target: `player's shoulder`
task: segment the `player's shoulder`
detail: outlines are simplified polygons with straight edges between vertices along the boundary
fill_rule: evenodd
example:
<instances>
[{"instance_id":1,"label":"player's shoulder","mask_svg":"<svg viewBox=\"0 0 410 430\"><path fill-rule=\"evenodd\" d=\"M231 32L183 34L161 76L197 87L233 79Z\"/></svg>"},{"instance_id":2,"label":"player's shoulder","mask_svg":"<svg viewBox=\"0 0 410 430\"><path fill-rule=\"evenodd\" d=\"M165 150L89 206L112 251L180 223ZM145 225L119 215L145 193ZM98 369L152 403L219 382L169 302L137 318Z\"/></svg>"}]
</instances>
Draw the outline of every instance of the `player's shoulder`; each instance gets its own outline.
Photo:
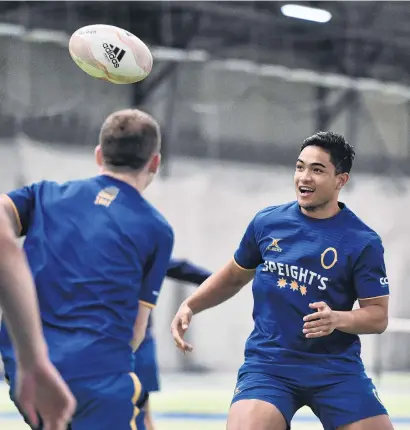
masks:
<instances>
[{"instance_id":1,"label":"player's shoulder","mask_svg":"<svg viewBox=\"0 0 410 430\"><path fill-rule=\"evenodd\" d=\"M158 232L158 233L166 236L173 239L174 235L174 232L172 227L164 215L153 205L149 202L145 200L146 206L150 214L149 218L154 227Z\"/></svg>"},{"instance_id":2,"label":"player's shoulder","mask_svg":"<svg viewBox=\"0 0 410 430\"><path fill-rule=\"evenodd\" d=\"M42 193L47 192L45 193L61 188L61 184L57 182L49 180L41 180L39 181L35 181L25 187L29 189L34 193Z\"/></svg>"},{"instance_id":3,"label":"player's shoulder","mask_svg":"<svg viewBox=\"0 0 410 430\"><path fill-rule=\"evenodd\" d=\"M99 175L93 177L89 177L58 182L50 180L43 180L35 182L30 185L33 194L37 195L43 203L58 200L64 199L64 201L77 205L79 200L84 199L93 199L98 198L98 193L102 193L102 198L106 198L113 202L117 196L119 190L114 186L110 186L103 183Z\"/></svg>"},{"instance_id":4,"label":"player's shoulder","mask_svg":"<svg viewBox=\"0 0 410 430\"><path fill-rule=\"evenodd\" d=\"M345 217L346 221L344 225L345 234L349 236L353 240L364 247L371 243L382 242L380 235L372 228L362 220L362 219L346 206L344 207Z\"/></svg>"},{"instance_id":5,"label":"player's shoulder","mask_svg":"<svg viewBox=\"0 0 410 430\"><path fill-rule=\"evenodd\" d=\"M273 221L277 219L283 218L284 215L287 215L293 212L296 204L294 201L283 204L269 206L262 209L257 212L254 218L254 222L258 225Z\"/></svg>"},{"instance_id":6,"label":"player's shoulder","mask_svg":"<svg viewBox=\"0 0 410 430\"><path fill-rule=\"evenodd\" d=\"M44 194L62 195L67 192L79 192L90 189L92 184L95 182L95 178L86 178L84 179L78 179L61 182L54 181L48 180L44 180L37 182L32 185L34 187Z\"/></svg>"},{"instance_id":7,"label":"player's shoulder","mask_svg":"<svg viewBox=\"0 0 410 430\"><path fill-rule=\"evenodd\" d=\"M59 182L51 180L42 180L35 182L34 182L30 185L37 188L65 188L74 184L80 184L89 182L94 178L87 178L85 179L80 179L65 181Z\"/></svg>"}]
</instances>

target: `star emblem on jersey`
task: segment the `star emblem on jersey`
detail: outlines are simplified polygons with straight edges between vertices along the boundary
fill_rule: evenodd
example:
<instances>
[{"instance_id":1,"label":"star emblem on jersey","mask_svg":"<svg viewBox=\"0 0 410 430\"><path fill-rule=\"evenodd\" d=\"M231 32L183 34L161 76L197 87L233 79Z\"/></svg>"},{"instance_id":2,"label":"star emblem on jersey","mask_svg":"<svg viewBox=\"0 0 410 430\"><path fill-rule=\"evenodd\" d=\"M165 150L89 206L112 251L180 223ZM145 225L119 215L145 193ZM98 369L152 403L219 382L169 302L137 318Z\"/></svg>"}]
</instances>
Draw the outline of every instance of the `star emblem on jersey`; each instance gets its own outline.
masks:
<instances>
[{"instance_id":1,"label":"star emblem on jersey","mask_svg":"<svg viewBox=\"0 0 410 430\"><path fill-rule=\"evenodd\" d=\"M290 289L293 291L297 291L299 288L299 286L297 282L296 281L292 281L290 284Z\"/></svg>"},{"instance_id":2,"label":"star emblem on jersey","mask_svg":"<svg viewBox=\"0 0 410 430\"><path fill-rule=\"evenodd\" d=\"M272 239L272 241L268 246L266 249L272 251L278 252L282 252L282 250L279 246L278 244L281 239Z\"/></svg>"},{"instance_id":3,"label":"star emblem on jersey","mask_svg":"<svg viewBox=\"0 0 410 430\"><path fill-rule=\"evenodd\" d=\"M261 272L265 274L270 273L276 277L270 281L270 285L274 286L284 292L290 290L289 294L294 294L294 292L299 292L305 297L309 288L316 288L321 291L326 290L330 281L331 283L331 278L324 275L305 268L280 261L276 259L266 260L265 259ZM272 254L270 258L274 257Z\"/></svg>"}]
</instances>

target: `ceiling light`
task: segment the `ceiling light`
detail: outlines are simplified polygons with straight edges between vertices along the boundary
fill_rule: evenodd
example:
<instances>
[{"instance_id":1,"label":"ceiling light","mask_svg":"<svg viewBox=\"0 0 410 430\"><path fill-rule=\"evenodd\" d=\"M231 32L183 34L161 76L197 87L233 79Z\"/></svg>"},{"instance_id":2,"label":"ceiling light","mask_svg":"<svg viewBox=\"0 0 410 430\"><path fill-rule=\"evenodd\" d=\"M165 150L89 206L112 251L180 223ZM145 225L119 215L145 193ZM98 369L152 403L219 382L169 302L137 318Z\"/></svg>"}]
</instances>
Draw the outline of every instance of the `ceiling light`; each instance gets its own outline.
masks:
<instances>
[{"instance_id":1,"label":"ceiling light","mask_svg":"<svg viewBox=\"0 0 410 430\"><path fill-rule=\"evenodd\" d=\"M312 21L321 23L325 23L329 21L332 17L331 13L325 10L321 9L304 6L291 4L287 4L281 7L283 15L294 18L299 19Z\"/></svg>"}]
</instances>

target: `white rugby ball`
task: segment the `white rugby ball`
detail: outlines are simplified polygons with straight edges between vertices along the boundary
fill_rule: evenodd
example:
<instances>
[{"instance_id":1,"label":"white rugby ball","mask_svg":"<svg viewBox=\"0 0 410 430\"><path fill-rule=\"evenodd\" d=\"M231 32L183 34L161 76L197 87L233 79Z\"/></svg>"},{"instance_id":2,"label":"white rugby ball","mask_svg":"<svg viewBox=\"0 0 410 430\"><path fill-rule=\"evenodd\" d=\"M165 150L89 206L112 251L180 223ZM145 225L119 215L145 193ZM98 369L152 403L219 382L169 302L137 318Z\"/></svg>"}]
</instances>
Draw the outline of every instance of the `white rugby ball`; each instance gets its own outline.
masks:
<instances>
[{"instance_id":1,"label":"white rugby ball","mask_svg":"<svg viewBox=\"0 0 410 430\"><path fill-rule=\"evenodd\" d=\"M131 84L142 80L148 76L151 71L153 62L152 54L149 49L138 37L123 29L110 25L96 24L83 27L74 32L71 37L69 43L69 51L72 58L77 65L85 72L91 76L117 84Z\"/></svg>"}]
</instances>

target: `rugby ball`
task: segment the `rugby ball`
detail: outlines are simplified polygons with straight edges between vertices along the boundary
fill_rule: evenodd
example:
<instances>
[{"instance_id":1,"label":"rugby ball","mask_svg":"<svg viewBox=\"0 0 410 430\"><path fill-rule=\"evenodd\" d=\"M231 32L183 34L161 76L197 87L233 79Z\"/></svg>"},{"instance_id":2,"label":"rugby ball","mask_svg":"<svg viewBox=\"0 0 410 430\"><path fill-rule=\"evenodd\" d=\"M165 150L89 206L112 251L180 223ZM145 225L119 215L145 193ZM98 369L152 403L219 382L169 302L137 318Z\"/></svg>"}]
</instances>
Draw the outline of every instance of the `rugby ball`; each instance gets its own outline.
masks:
<instances>
[{"instance_id":1,"label":"rugby ball","mask_svg":"<svg viewBox=\"0 0 410 430\"><path fill-rule=\"evenodd\" d=\"M124 29L109 25L96 24L83 27L74 32L69 41L69 51L72 58L77 65L85 72L89 75L116 84L129 84L141 81L148 76L151 71L153 62L152 54L147 46L137 37Z\"/></svg>"}]
</instances>

